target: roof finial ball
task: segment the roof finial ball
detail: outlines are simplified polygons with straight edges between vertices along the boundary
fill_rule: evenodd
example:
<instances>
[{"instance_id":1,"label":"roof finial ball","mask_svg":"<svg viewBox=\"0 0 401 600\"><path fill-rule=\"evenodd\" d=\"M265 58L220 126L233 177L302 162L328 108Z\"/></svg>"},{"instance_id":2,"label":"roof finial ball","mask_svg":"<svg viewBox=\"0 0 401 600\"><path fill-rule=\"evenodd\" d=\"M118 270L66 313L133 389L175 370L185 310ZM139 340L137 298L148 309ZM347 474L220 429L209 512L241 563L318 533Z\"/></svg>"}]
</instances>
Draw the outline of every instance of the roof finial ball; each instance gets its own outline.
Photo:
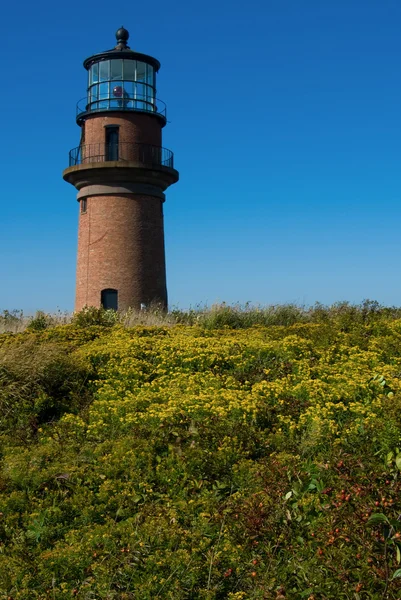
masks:
<instances>
[{"instance_id":1,"label":"roof finial ball","mask_svg":"<svg viewBox=\"0 0 401 600\"><path fill-rule=\"evenodd\" d=\"M117 46L116 48L124 49L129 47L127 43L129 36L129 32L123 26L117 30L116 35L117 42Z\"/></svg>"}]
</instances>

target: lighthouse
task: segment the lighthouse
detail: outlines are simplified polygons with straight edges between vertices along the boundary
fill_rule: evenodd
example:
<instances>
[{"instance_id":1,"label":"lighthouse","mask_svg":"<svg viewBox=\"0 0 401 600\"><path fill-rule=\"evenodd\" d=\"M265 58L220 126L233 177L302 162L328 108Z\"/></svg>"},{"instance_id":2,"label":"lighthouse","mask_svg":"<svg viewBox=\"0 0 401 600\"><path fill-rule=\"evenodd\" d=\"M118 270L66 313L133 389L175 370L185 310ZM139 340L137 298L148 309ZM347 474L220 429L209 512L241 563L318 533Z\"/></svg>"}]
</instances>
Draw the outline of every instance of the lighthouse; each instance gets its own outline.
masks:
<instances>
[{"instance_id":1,"label":"lighthouse","mask_svg":"<svg viewBox=\"0 0 401 600\"><path fill-rule=\"evenodd\" d=\"M83 63L88 75L87 94L77 105L76 121L81 132L79 145L69 152L69 167L64 170L63 178L77 189L79 214L75 311L90 306L119 310L136 309L153 304L167 308L167 298L163 209L166 188L178 181L179 176L174 167L174 153L162 146L162 131L167 122L166 106L157 96L156 78L160 67L159 61L151 56L134 51L128 46L129 32L122 26L116 33L117 45L110 50L89 56Z\"/></svg>"}]
</instances>

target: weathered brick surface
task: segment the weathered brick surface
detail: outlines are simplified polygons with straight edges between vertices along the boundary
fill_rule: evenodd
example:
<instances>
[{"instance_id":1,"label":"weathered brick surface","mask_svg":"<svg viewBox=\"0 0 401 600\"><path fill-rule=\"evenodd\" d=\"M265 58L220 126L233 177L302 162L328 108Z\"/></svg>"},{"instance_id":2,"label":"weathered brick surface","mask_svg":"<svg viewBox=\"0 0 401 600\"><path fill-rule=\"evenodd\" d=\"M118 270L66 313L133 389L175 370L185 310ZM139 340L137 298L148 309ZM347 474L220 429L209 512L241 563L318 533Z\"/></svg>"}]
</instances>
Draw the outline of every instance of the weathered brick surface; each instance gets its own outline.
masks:
<instances>
[{"instance_id":1,"label":"weathered brick surface","mask_svg":"<svg viewBox=\"0 0 401 600\"><path fill-rule=\"evenodd\" d=\"M162 146L162 132L160 120L153 116L142 113L133 113L124 114L120 113L109 113L104 115L101 113L94 114L88 117L85 122L85 144L95 144L99 143L103 145L105 141L105 126L110 125L115 125L119 126L119 142L123 144L128 142L133 143L149 144L157 146Z\"/></svg>"},{"instance_id":2,"label":"weathered brick surface","mask_svg":"<svg viewBox=\"0 0 401 600\"><path fill-rule=\"evenodd\" d=\"M87 212L79 215L78 257L77 267L76 310L80 310L85 306L100 306L102 289L112 288L118 290L119 309L124 310L130 307L139 308L141 303L160 302L167 306L163 216L163 204L160 199L149 196L140 196L136 194L89 196L87 202Z\"/></svg>"}]
</instances>

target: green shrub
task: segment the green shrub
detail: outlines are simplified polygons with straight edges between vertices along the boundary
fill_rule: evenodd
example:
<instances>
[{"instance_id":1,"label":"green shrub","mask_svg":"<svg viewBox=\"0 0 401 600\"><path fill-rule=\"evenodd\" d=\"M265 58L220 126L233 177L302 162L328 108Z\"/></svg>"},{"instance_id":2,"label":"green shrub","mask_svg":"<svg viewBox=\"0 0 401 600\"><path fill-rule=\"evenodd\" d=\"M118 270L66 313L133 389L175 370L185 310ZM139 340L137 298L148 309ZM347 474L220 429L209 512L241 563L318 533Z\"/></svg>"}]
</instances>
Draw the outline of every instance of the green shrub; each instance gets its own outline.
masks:
<instances>
[{"instance_id":1,"label":"green shrub","mask_svg":"<svg viewBox=\"0 0 401 600\"><path fill-rule=\"evenodd\" d=\"M90 307L86 307L77 313L75 313L72 319L72 324L78 327L87 327L95 325L106 326L111 327L117 323L119 319L119 316L117 312L113 310L107 310L103 308Z\"/></svg>"},{"instance_id":2,"label":"green shrub","mask_svg":"<svg viewBox=\"0 0 401 600\"><path fill-rule=\"evenodd\" d=\"M55 322L54 318L50 315L42 311L37 311L34 317L32 317L29 323L26 328L29 331L42 331L47 329L53 326Z\"/></svg>"},{"instance_id":3,"label":"green shrub","mask_svg":"<svg viewBox=\"0 0 401 600\"><path fill-rule=\"evenodd\" d=\"M66 412L77 412L89 403L91 396L89 383L91 371L88 363L76 355L70 353L68 345L53 343L45 343L39 339L28 337L17 345L6 345L0 348L0 413L2 417L0 423L0 434L13 432L15 436L22 440L29 440L41 425L57 420Z\"/></svg>"}]
</instances>

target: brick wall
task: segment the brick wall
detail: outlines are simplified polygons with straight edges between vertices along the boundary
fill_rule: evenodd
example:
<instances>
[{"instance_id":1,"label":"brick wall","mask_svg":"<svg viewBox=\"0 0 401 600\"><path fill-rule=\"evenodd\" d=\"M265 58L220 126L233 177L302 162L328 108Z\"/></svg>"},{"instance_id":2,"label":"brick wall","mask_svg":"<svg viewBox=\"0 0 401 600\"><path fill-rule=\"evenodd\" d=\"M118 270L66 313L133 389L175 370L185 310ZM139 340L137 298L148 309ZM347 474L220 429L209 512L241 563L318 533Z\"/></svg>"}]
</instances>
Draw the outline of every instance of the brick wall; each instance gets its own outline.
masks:
<instances>
[{"instance_id":1,"label":"brick wall","mask_svg":"<svg viewBox=\"0 0 401 600\"><path fill-rule=\"evenodd\" d=\"M158 198L135 194L91 196L87 198L87 212L79 215L78 251L76 297L76 311L86 306L100 306L101 290L109 288L118 290L119 309L124 310L129 307L138 308L142 302L148 304L153 301L167 305L163 216L163 202Z\"/></svg>"},{"instance_id":2,"label":"brick wall","mask_svg":"<svg viewBox=\"0 0 401 600\"><path fill-rule=\"evenodd\" d=\"M84 125L85 129L85 144L105 143L105 126L110 125L115 125L119 126L119 142L123 143L130 142L162 146L162 130L160 120L151 115L140 113L129 113L125 114L108 112L106 116L98 113L87 117Z\"/></svg>"}]
</instances>

